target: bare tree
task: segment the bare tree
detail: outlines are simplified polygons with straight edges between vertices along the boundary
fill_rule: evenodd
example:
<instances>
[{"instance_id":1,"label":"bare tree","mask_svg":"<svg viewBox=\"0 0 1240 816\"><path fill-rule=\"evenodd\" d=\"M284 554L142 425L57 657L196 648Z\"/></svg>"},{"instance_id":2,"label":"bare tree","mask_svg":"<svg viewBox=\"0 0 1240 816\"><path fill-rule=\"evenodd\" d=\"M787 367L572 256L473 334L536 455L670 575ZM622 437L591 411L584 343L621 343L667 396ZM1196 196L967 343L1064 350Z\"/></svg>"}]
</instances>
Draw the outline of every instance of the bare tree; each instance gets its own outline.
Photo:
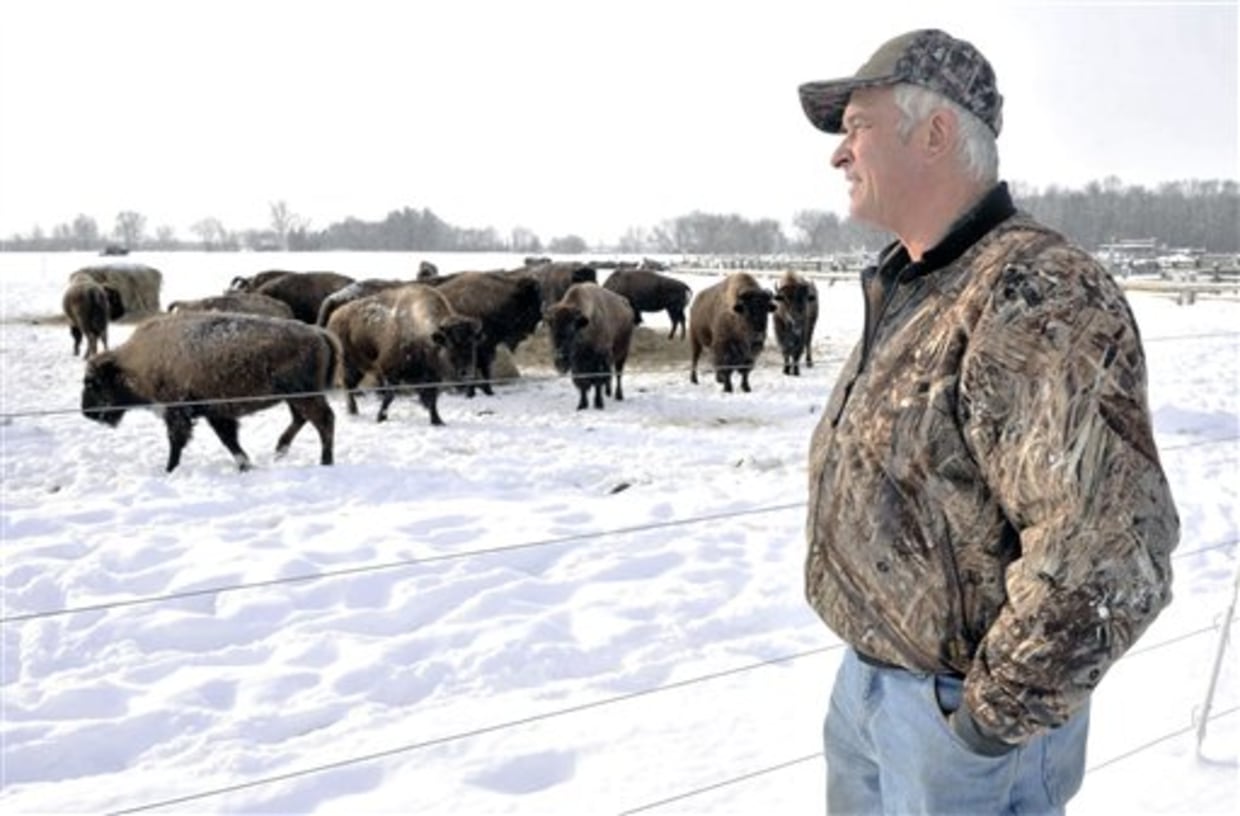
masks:
<instances>
[{"instance_id":1,"label":"bare tree","mask_svg":"<svg viewBox=\"0 0 1240 816\"><path fill-rule=\"evenodd\" d=\"M308 220L290 210L286 201L281 200L274 202L269 202L270 222L272 230L275 234L281 249L287 251L289 234L292 232L304 230L309 224Z\"/></svg>"},{"instance_id":2,"label":"bare tree","mask_svg":"<svg viewBox=\"0 0 1240 816\"><path fill-rule=\"evenodd\" d=\"M542 250L541 242L537 235L531 230L527 228L518 226L513 229L511 235L511 252L538 252Z\"/></svg>"},{"instance_id":3,"label":"bare tree","mask_svg":"<svg viewBox=\"0 0 1240 816\"><path fill-rule=\"evenodd\" d=\"M72 226L74 248L83 250L95 248L100 242L100 235L98 226L94 218L80 213L74 220Z\"/></svg>"},{"instance_id":4,"label":"bare tree","mask_svg":"<svg viewBox=\"0 0 1240 816\"><path fill-rule=\"evenodd\" d=\"M580 254L588 251L588 243L581 237L574 234L570 234L565 236L554 238L548 243L548 251L559 254Z\"/></svg>"},{"instance_id":5,"label":"bare tree","mask_svg":"<svg viewBox=\"0 0 1240 816\"><path fill-rule=\"evenodd\" d=\"M220 220L213 217L207 217L196 222L189 229L200 238L204 250L209 251L223 248L228 243L228 233Z\"/></svg>"},{"instance_id":6,"label":"bare tree","mask_svg":"<svg viewBox=\"0 0 1240 816\"><path fill-rule=\"evenodd\" d=\"M146 225L146 217L134 211L123 211L117 215L113 234L125 247L131 249L139 246L143 242Z\"/></svg>"},{"instance_id":7,"label":"bare tree","mask_svg":"<svg viewBox=\"0 0 1240 816\"><path fill-rule=\"evenodd\" d=\"M155 235L156 245L161 249L172 249L176 247L177 239L176 240L175 228L170 225L162 225L156 228Z\"/></svg>"}]
</instances>

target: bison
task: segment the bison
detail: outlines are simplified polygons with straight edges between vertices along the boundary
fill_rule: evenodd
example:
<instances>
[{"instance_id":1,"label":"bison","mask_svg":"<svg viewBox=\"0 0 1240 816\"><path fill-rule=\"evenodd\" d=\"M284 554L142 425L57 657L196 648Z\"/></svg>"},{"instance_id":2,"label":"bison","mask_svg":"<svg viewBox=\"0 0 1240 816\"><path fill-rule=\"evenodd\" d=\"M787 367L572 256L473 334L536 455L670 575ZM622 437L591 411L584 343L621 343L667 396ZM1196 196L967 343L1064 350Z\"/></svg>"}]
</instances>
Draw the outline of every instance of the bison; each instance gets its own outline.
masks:
<instances>
[{"instance_id":1,"label":"bison","mask_svg":"<svg viewBox=\"0 0 1240 816\"><path fill-rule=\"evenodd\" d=\"M443 293L424 284L412 283L347 303L334 311L328 321L328 329L340 339L344 356L342 381L348 393L349 413L357 414L354 392L365 376L370 375L384 391L377 421L385 421L398 386L413 386L421 404L429 411L431 425L444 425L437 408L438 393L445 385L469 382L474 378L478 340L481 333L481 321L456 313Z\"/></svg>"},{"instance_id":2,"label":"bison","mask_svg":"<svg viewBox=\"0 0 1240 816\"><path fill-rule=\"evenodd\" d=\"M69 276L69 285L85 281L113 287L119 292L125 315L132 317L154 313L160 310L159 302L162 283L162 273L157 269L146 265L129 262L108 262L79 268Z\"/></svg>"},{"instance_id":3,"label":"bison","mask_svg":"<svg viewBox=\"0 0 1240 816\"><path fill-rule=\"evenodd\" d=\"M353 283L354 279L350 277L331 272L306 272L302 273L289 273L273 278L258 286L254 291L283 301L291 307L295 319L311 324L315 324L323 301L331 294Z\"/></svg>"},{"instance_id":4,"label":"bison","mask_svg":"<svg viewBox=\"0 0 1240 816\"><path fill-rule=\"evenodd\" d=\"M514 270L512 274L524 274L533 278L539 283L543 311L560 301L570 286L576 283L589 282L597 282L597 272L595 268L584 263L572 261L562 262L540 261L520 270Z\"/></svg>"},{"instance_id":5,"label":"bison","mask_svg":"<svg viewBox=\"0 0 1240 816\"><path fill-rule=\"evenodd\" d=\"M206 312L156 316L140 324L124 344L87 361L80 406L88 418L116 427L128 409L152 404L162 412L170 447L165 471L172 472L178 465L197 417L204 417L243 472L252 466L238 440L239 418L286 401L293 419L277 441L276 456L283 456L307 420L317 429L321 443L321 464L330 465L333 460L334 414L323 392L332 385L341 356L339 344L327 331L288 320L254 315Z\"/></svg>"},{"instance_id":6,"label":"bison","mask_svg":"<svg viewBox=\"0 0 1240 816\"><path fill-rule=\"evenodd\" d=\"M783 374L796 376L800 374L799 359L804 352L806 368L812 367L812 338L818 315L817 289L815 283L789 270L777 283L775 293L776 308L772 318L775 336L783 357Z\"/></svg>"},{"instance_id":7,"label":"bison","mask_svg":"<svg viewBox=\"0 0 1240 816\"><path fill-rule=\"evenodd\" d=\"M685 310L691 298L691 289L687 284L654 271L640 268L618 268L603 283L604 288L626 297L633 307L637 324L641 322L641 312L656 312L666 310L671 323L670 340L674 337L679 325L682 340L685 336L686 324Z\"/></svg>"},{"instance_id":8,"label":"bison","mask_svg":"<svg viewBox=\"0 0 1240 816\"><path fill-rule=\"evenodd\" d=\"M68 320L73 341L73 352L75 357L79 354L83 337L87 339L86 358L92 357L98 353L99 343L106 351L108 347L108 324L110 320L116 320L124 315L124 307L121 294L115 287L96 283L84 277L69 285L62 298L62 308Z\"/></svg>"},{"instance_id":9,"label":"bison","mask_svg":"<svg viewBox=\"0 0 1240 816\"><path fill-rule=\"evenodd\" d=\"M222 295L192 300L175 301L168 306L168 312L173 313L200 312L231 312L262 315L287 319L293 319L293 309L284 302L263 294L252 292L234 291Z\"/></svg>"},{"instance_id":10,"label":"bison","mask_svg":"<svg viewBox=\"0 0 1240 816\"><path fill-rule=\"evenodd\" d=\"M229 291L242 292L255 292L263 285L271 281L287 275L300 273L285 270L266 270L249 277L239 276L234 277L230 284Z\"/></svg>"},{"instance_id":11,"label":"bison","mask_svg":"<svg viewBox=\"0 0 1240 816\"><path fill-rule=\"evenodd\" d=\"M548 309L544 316L549 331L555 367L561 374L571 372L573 382L579 392L578 411L589 405L587 395L590 388L594 388L594 408L603 409L603 390L611 396L611 376L615 374L615 400L623 400L622 376L635 324L635 314L626 298L593 283L588 282L571 285L560 301Z\"/></svg>"},{"instance_id":12,"label":"bison","mask_svg":"<svg viewBox=\"0 0 1240 816\"><path fill-rule=\"evenodd\" d=\"M316 320L316 325L326 327L333 312L344 304L387 290L403 286L411 282L397 279L364 279L350 284L329 294L321 303Z\"/></svg>"},{"instance_id":13,"label":"bison","mask_svg":"<svg viewBox=\"0 0 1240 816\"><path fill-rule=\"evenodd\" d=\"M748 376L765 342L767 315L775 309L772 292L761 288L749 273L737 272L701 291L691 304L689 326L691 345L691 383L698 384L697 365L703 349L710 348L716 381L722 384L724 393L732 392L732 373L740 372L741 390L751 392Z\"/></svg>"},{"instance_id":14,"label":"bison","mask_svg":"<svg viewBox=\"0 0 1240 816\"><path fill-rule=\"evenodd\" d=\"M462 272L454 275L428 281L444 294L456 312L479 320L483 329L477 352L477 369L481 379L479 386L484 394L491 395L492 368L498 344L503 343L511 352L535 331L542 315L539 283L530 277L502 272ZM472 395L472 384L466 391Z\"/></svg>"}]
</instances>

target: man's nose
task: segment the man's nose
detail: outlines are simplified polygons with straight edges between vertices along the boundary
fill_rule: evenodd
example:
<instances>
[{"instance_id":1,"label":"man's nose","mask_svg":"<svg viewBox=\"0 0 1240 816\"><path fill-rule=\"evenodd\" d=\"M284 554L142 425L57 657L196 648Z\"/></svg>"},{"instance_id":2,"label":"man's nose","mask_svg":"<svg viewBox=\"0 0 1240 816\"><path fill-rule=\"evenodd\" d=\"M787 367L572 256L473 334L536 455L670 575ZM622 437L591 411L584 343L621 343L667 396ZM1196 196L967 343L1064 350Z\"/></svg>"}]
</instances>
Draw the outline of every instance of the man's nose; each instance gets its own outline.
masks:
<instances>
[{"instance_id":1,"label":"man's nose","mask_svg":"<svg viewBox=\"0 0 1240 816\"><path fill-rule=\"evenodd\" d=\"M838 169L842 169L847 165L851 163L851 154L847 147L847 140L841 140L839 144L832 154L830 159L831 167Z\"/></svg>"}]
</instances>

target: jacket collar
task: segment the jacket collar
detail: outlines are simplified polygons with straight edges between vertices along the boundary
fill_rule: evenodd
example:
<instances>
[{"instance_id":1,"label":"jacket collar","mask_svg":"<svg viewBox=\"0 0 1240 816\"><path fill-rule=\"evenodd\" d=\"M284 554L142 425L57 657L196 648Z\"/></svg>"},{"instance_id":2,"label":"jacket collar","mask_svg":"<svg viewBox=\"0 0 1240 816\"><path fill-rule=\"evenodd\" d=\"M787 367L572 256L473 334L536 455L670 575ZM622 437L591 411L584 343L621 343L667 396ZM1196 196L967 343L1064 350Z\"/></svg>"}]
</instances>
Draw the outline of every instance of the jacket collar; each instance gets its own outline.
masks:
<instances>
[{"instance_id":1,"label":"jacket collar","mask_svg":"<svg viewBox=\"0 0 1240 816\"><path fill-rule=\"evenodd\" d=\"M943 239L936 245L925 253L919 262L911 263L907 251L898 240L880 251L878 269L883 279L890 279L898 275L906 279L926 274L949 265L955 261L996 226L1016 213L1006 182L999 182L973 207L954 222Z\"/></svg>"}]
</instances>

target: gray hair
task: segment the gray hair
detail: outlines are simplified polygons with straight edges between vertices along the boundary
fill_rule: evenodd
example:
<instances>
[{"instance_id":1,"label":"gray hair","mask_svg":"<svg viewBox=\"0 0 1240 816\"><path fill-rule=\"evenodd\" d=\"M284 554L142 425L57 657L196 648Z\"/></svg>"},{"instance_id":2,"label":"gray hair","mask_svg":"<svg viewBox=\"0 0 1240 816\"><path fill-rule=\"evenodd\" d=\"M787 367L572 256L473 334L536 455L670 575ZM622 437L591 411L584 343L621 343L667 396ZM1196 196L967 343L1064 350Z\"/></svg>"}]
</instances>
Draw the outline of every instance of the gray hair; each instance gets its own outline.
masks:
<instances>
[{"instance_id":1,"label":"gray hair","mask_svg":"<svg viewBox=\"0 0 1240 816\"><path fill-rule=\"evenodd\" d=\"M981 119L950 99L929 89L910 83L900 83L894 86L894 101L902 114L897 133L902 140L907 140L914 126L924 120L937 108L946 108L954 113L959 124L959 138L956 147L958 157L971 177L980 183L993 184L998 180L998 154L995 135Z\"/></svg>"}]
</instances>

